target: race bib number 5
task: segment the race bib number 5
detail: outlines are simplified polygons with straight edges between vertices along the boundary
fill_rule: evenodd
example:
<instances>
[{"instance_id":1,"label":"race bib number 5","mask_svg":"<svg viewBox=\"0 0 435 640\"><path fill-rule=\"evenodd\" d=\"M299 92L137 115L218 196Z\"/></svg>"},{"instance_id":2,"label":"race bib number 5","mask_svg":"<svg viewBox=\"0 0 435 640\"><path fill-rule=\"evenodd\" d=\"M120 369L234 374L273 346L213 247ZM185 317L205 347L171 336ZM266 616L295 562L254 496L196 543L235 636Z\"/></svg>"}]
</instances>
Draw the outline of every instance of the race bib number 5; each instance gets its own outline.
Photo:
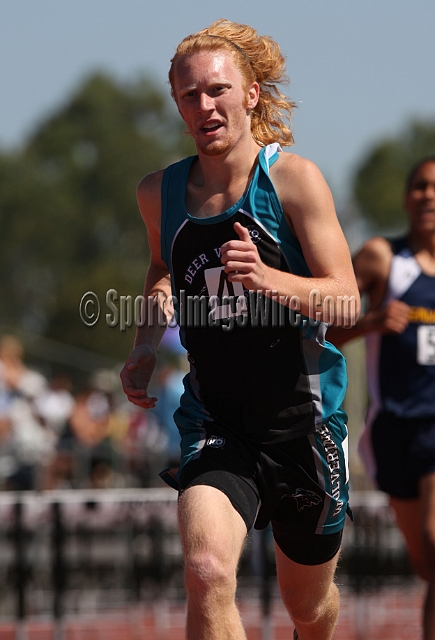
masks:
<instances>
[{"instance_id":1,"label":"race bib number 5","mask_svg":"<svg viewBox=\"0 0 435 640\"><path fill-rule=\"evenodd\" d=\"M420 325L417 330L417 362L421 365L435 365L435 325Z\"/></svg>"}]
</instances>

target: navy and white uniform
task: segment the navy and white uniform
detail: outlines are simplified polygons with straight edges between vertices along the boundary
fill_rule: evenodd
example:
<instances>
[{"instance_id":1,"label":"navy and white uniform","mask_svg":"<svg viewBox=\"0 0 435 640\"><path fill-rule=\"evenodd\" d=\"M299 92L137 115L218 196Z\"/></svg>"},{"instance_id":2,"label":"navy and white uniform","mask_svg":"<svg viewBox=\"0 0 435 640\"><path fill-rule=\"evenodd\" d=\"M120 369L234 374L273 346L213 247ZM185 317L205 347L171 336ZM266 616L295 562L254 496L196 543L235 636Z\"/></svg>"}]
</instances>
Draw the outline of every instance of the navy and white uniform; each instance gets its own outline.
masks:
<instances>
[{"instance_id":1,"label":"navy and white uniform","mask_svg":"<svg viewBox=\"0 0 435 640\"><path fill-rule=\"evenodd\" d=\"M258 475L258 468L253 463L258 451L277 450L285 443L303 441L309 449L307 465L313 480L305 505L301 508L303 491L291 499L296 512L313 513L312 524L317 533L333 533L342 529L347 503L346 417L341 407L347 384L345 360L340 352L325 340L326 325L301 316L296 305L293 310L270 297L250 293L239 283L228 282L220 257L220 247L229 239L239 239L233 227L236 220L247 228L263 262L275 269L311 277L299 244L290 230L269 174L269 168L278 158L279 145L273 144L261 149L254 175L246 192L236 204L219 215L203 218L192 217L185 207L185 195L189 173L196 156L187 158L167 168L163 176L162 195L161 251L170 273L176 313L180 327L181 340L189 355L190 372L185 378L181 405L174 417L181 434L181 463L174 484L193 462L226 451L229 457L235 458L237 450L250 453L244 475ZM260 481L255 481L255 487L262 505L257 521L264 527L273 515L271 505L266 509ZM216 464L209 458L208 465Z\"/></svg>"},{"instance_id":2,"label":"navy and white uniform","mask_svg":"<svg viewBox=\"0 0 435 640\"><path fill-rule=\"evenodd\" d=\"M360 450L370 476L375 480L379 487L394 496L406 498L418 497L418 478L435 469L435 277L423 273L408 244L405 236L391 242L393 255L384 304L395 298L410 306L409 324L401 334L387 334L371 333L366 336L368 386L370 398L370 405L365 430L360 442Z\"/></svg>"}]
</instances>

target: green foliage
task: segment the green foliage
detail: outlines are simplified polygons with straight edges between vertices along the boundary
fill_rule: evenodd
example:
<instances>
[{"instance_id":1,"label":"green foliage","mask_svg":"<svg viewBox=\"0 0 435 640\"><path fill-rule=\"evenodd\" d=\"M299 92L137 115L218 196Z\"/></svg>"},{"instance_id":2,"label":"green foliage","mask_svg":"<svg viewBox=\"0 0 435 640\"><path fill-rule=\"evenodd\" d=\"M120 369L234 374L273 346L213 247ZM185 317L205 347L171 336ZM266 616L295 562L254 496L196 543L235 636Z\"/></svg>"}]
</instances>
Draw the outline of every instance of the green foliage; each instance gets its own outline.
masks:
<instances>
[{"instance_id":1,"label":"green foliage","mask_svg":"<svg viewBox=\"0 0 435 640\"><path fill-rule=\"evenodd\" d=\"M123 86L103 74L95 74L87 79L72 98L41 125L20 153L0 156L0 325L16 330L27 329L51 338L123 359L131 348L133 328L128 335L107 327L102 319L96 327L89 329L82 324L78 313L79 301L87 290L95 291L101 298L103 316L105 292L112 287L121 295L136 296L141 293L149 258L146 231L138 210L135 191L142 176L193 152L193 144L183 133L184 127L170 99L145 78Z\"/></svg>"},{"instance_id":2,"label":"green foliage","mask_svg":"<svg viewBox=\"0 0 435 640\"><path fill-rule=\"evenodd\" d=\"M353 193L364 215L382 232L397 230L405 225L406 217L402 205L406 177L412 165L423 157L435 154L435 121L413 121L397 138L388 138L380 142L370 151L357 170L353 184Z\"/></svg>"}]
</instances>

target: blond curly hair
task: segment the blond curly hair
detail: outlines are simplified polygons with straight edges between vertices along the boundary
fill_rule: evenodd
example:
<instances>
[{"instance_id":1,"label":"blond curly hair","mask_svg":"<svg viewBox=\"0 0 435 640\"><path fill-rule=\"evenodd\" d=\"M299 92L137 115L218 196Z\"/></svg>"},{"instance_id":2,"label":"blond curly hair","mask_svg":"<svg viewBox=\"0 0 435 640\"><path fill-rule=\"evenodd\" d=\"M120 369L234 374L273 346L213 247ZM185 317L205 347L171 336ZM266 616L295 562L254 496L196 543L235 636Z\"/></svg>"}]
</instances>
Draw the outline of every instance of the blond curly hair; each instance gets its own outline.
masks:
<instances>
[{"instance_id":1,"label":"blond curly hair","mask_svg":"<svg viewBox=\"0 0 435 640\"><path fill-rule=\"evenodd\" d=\"M244 78L247 87L256 81L260 87L260 93L258 103L251 113L251 132L255 141L262 146L278 141L283 146L291 146L294 142L291 127L291 118L296 105L279 90L277 84L287 84L289 80L285 73L285 60L277 43L270 36L259 36L256 30L249 26L221 19L214 22L207 28L185 37L179 45L171 62L169 77L173 97L174 95L174 85L175 63L181 58L200 51L226 50L231 54L234 62Z\"/></svg>"}]
</instances>

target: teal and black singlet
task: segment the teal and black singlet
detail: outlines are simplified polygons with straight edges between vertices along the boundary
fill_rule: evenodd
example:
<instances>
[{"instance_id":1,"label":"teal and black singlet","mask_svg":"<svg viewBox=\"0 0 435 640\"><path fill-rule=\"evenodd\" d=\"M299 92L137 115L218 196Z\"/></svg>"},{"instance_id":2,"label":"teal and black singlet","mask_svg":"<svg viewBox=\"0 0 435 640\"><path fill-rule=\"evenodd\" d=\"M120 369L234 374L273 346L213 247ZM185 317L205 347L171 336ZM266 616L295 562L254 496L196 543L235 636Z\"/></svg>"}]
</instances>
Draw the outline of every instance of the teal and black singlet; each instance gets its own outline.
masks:
<instances>
[{"instance_id":1,"label":"teal and black singlet","mask_svg":"<svg viewBox=\"0 0 435 640\"><path fill-rule=\"evenodd\" d=\"M163 176L161 243L162 257L169 269L182 343L189 353L190 372L185 379L185 391L175 418L180 430L194 430L221 414L224 406L231 406L235 419L248 425L245 436L255 442L264 443L281 442L320 431L323 423L340 410L347 384L345 361L341 353L325 340L326 324L315 323L267 297L252 296L238 283L228 283L220 257L220 247L229 239L239 239L232 225L237 221L247 228L263 262L272 268L306 277L311 277L299 244L290 230L269 174L269 168L278 158L278 144L261 149L253 178L246 192L236 204L222 214L206 218L190 216L185 205L186 188L190 169L197 156L187 158L168 167ZM195 316L194 307L202 299Z\"/></svg>"}]
</instances>

